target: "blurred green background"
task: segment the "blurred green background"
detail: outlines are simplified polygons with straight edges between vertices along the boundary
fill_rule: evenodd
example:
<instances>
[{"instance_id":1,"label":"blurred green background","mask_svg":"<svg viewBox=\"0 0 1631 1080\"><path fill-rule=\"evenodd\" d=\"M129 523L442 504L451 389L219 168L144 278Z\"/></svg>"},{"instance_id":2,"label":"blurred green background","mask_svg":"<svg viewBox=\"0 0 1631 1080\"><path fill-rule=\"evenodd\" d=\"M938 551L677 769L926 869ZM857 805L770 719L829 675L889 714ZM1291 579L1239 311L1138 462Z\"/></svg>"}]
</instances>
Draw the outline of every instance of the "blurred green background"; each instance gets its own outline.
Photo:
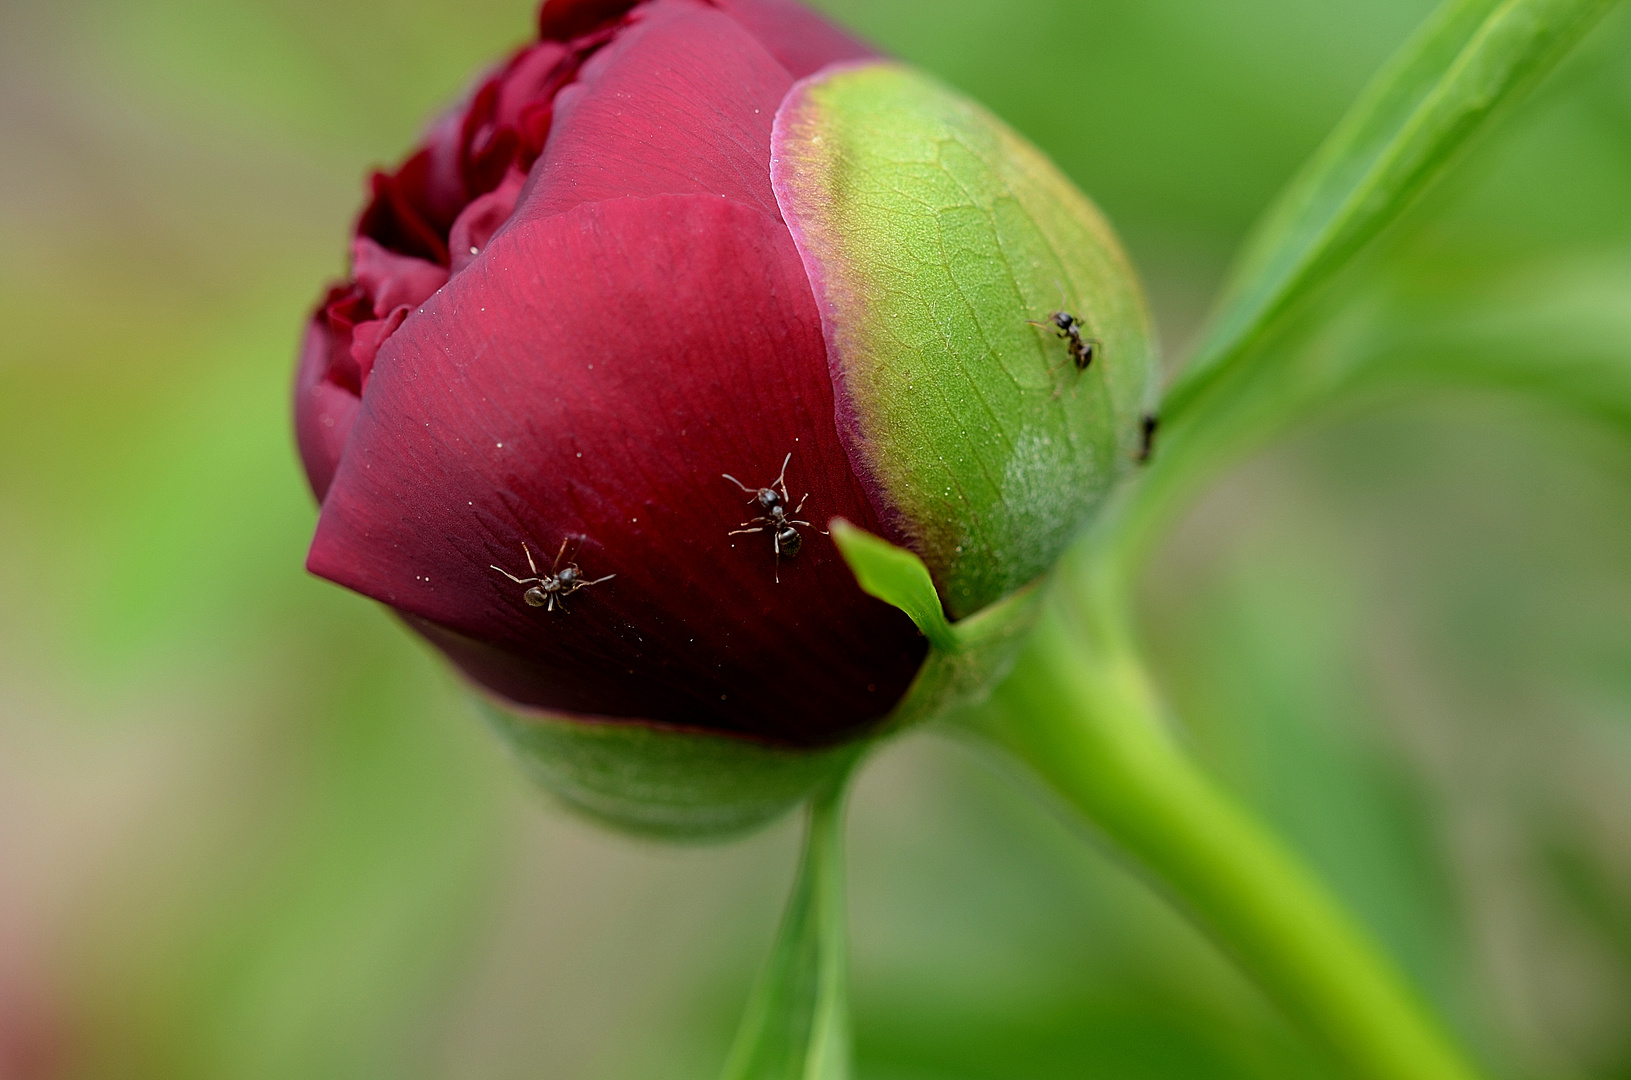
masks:
<instances>
[{"instance_id":1,"label":"blurred green background","mask_svg":"<svg viewBox=\"0 0 1631 1080\"><path fill-rule=\"evenodd\" d=\"M795 822L723 848L662 848L580 824L528 789L439 663L376 608L302 573L313 515L284 415L298 329L322 282L337 274L367 166L392 161L478 64L527 34L530 0L0 0L0 1078L706 1080L716 1072L793 869ZM1210 765L1285 833L1386 942L1497 1077L1631 1078L1631 411L1591 394L1567 404L1506 388L1368 395L1231 466L1172 537L1145 582L1144 627L1163 679ZM962 747L919 734L891 747L863 777L851 818L854 998L861 1080L1323 1076L1321 1062L1229 966L1114 858L1087 846ZM1146 277L1169 355L1181 355L1234 246L1256 214L1430 5L1423 0L832 0L825 7L867 36L979 96L1055 156L1116 221ZM1631 381L1631 11L1620 11L1348 280L1347 321L1429 352L1441 330L1477 360L1556 345L1617 386Z\"/></svg>"}]
</instances>

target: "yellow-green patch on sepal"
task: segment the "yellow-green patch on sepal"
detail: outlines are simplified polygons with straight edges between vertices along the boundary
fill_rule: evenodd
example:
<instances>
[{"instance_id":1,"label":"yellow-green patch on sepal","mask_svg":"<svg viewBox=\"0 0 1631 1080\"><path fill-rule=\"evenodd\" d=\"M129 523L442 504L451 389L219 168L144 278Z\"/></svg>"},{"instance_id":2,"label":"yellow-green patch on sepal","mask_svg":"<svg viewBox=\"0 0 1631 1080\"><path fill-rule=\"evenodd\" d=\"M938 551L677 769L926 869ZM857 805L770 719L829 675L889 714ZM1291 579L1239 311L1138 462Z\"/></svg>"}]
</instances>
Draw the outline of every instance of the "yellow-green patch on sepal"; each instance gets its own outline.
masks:
<instances>
[{"instance_id":1,"label":"yellow-green patch on sepal","mask_svg":"<svg viewBox=\"0 0 1631 1080\"><path fill-rule=\"evenodd\" d=\"M1041 153L981 107L920 73L890 62L831 68L796 85L777 112L772 147L772 181L782 213L799 247L822 313L842 437L851 460L888 525L922 557L954 618L978 610L1045 572L1117 480L1135 467L1142 417L1152 390L1153 354L1144 302L1131 267L1102 215ZM1085 372L1048 319L1056 311L1068 312L1097 343Z\"/></svg>"}]
</instances>

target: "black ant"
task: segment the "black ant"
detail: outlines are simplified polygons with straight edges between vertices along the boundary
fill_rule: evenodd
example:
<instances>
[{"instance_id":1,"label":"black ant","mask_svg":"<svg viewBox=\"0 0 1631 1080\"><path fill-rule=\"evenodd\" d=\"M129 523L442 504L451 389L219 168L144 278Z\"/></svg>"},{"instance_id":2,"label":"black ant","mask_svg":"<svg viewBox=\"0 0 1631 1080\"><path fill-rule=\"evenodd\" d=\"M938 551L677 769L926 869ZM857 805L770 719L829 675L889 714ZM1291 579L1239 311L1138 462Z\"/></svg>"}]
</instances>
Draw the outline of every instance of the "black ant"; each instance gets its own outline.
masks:
<instances>
[{"instance_id":1,"label":"black ant","mask_svg":"<svg viewBox=\"0 0 1631 1080\"><path fill-rule=\"evenodd\" d=\"M752 496L749 503L755 505L763 512L726 535L735 535L771 531L778 569L780 557L795 558L802 548L802 537L796 526L814 527L810 522L796 518L809 494L804 495L790 512L787 508L791 500L785 484L785 472L792 455L789 451L776 481L770 486L753 489L727 473L721 475Z\"/></svg>"},{"instance_id":2,"label":"black ant","mask_svg":"<svg viewBox=\"0 0 1631 1080\"><path fill-rule=\"evenodd\" d=\"M1140 440L1140 446L1134 459L1140 464L1144 464L1149 460L1153 452L1155 439L1159 426L1159 417L1152 413L1146 413L1141 417Z\"/></svg>"},{"instance_id":3,"label":"black ant","mask_svg":"<svg viewBox=\"0 0 1631 1080\"><path fill-rule=\"evenodd\" d=\"M1059 337L1068 341L1068 352L1078 372L1087 371L1103 344L1099 339L1083 336L1082 331L1085 325L1080 319L1066 311L1060 310L1052 313L1046 322L1027 320L1031 325L1053 328Z\"/></svg>"},{"instance_id":4,"label":"black ant","mask_svg":"<svg viewBox=\"0 0 1631 1080\"><path fill-rule=\"evenodd\" d=\"M523 594L523 601L530 607L543 607L552 612L558 605L563 612L567 610L564 603L566 597L587 586L599 584L612 579L615 574L592 580L584 579L580 568L572 561L562 567L561 562L570 539L564 538L548 575L540 575L526 544L522 545L532 576L523 579L495 565L489 566L516 583L530 586Z\"/></svg>"}]
</instances>

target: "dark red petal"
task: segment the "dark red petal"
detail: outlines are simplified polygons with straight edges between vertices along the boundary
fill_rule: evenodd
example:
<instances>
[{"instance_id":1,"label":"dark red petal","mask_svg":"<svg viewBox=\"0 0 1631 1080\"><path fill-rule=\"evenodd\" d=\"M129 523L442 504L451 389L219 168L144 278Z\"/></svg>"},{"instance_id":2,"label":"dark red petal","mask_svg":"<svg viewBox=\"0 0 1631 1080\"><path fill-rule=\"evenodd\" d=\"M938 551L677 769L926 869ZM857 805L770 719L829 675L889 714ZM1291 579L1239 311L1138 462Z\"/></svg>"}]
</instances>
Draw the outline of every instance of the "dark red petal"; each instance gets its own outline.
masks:
<instances>
[{"instance_id":1,"label":"dark red petal","mask_svg":"<svg viewBox=\"0 0 1631 1080\"><path fill-rule=\"evenodd\" d=\"M359 400L356 394L338 385L329 378L330 358L334 343L324 312L320 310L308 324L302 347L296 381L294 408L297 445L308 480L318 501L322 501L328 491L359 409Z\"/></svg>"},{"instance_id":2,"label":"dark red petal","mask_svg":"<svg viewBox=\"0 0 1631 1080\"><path fill-rule=\"evenodd\" d=\"M459 273L487 247L492 236L511 216L525 181L525 175L513 167L505 180L494 190L475 199L465 209L453 225L449 242L452 273Z\"/></svg>"},{"instance_id":3,"label":"dark red petal","mask_svg":"<svg viewBox=\"0 0 1631 1080\"><path fill-rule=\"evenodd\" d=\"M391 311L386 317L361 323L354 327L350 351L359 373L359 385L365 392L380 345L403 324L410 311L409 306L403 305Z\"/></svg>"},{"instance_id":4,"label":"dark red petal","mask_svg":"<svg viewBox=\"0 0 1631 1080\"><path fill-rule=\"evenodd\" d=\"M381 318L400 305L416 307L436 292L448 279L448 268L424 260L387 251L368 237L357 237L352 244L352 277L371 300L373 316Z\"/></svg>"},{"instance_id":5,"label":"dark red petal","mask_svg":"<svg viewBox=\"0 0 1631 1080\"><path fill-rule=\"evenodd\" d=\"M539 12L539 37L546 41L566 41L591 31L621 16L634 6L638 0L546 0Z\"/></svg>"},{"instance_id":6,"label":"dark red petal","mask_svg":"<svg viewBox=\"0 0 1631 1080\"><path fill-rule=\"evenodd\" d=\"M803 517L820 524L839 514L875 530L878 523L839 443L819 318L797 253L779 221L722 198L668 196L583 205L563 215L512 224L381 347L363 409L326 500L308 563L313 571L442 628L441 642L473 674L517 702L560 710L746 732L808 744L833 738L884 714L905 691L925 646L904 615L861 594L829 538L805 528L803 553L782 563L779 585L768 534L726 535L752 514L745 495L719 475L728 471L752 486L772 482L790 450L789 488L810 495ZM572 597L569 613L535 610L491 564L527 577L523 543L547 566L564 538L578 536L576 559L586 576L617 575Z\"/></svg>"},{"instance_id":7,"label":"dark red petal","mask_svg":"<svg viewBox=\"0 0 1631 1080\"><path fill-rule=\"evenodd\" d=\"M698 0L657 0L641 9L640 17L584 65L576 81L555 98L553 130L515 220L556 214L586 202L629 196L646 197L662 194L713 194L756 208L775 218L780 214L769 184L769 136L776 109L793 79L758 42L730 17Z\"/></svg>"},{"instance_id":8,"label":"dark red petal","mask_svg":"<svg viewBox=\"0 0 1631 1080\"><path fill-rule=\"evenodd\" d=\"M370 181L372 196L358 223L356 234L374 239L385 248L442 264L448 260L445 244L437 228L427 218L415 195L421 181L428 175L430 168L428 152L422 151L409 160L396 175L376 171Z\"/></svg>"},{"instance_id":9,"label":"dark red petal","mask_svg":"<svg viewBox=\"0 0 1631 1080\"><path fill-rule=\"evenodd\" d=\"M462 106L450 110L431 125L424 138L422 160L416 177L422 215L431 226L440 232L445 231L470 196L464 187L461 170L462 156Z\"/></svg>"},{"instance_id":10,"label":"dark red petal","mask_svg":"<svg viewBox=\"0 0 1631 1080\"><path fill-rule=\"evenodd\" d=\"M566 63L573 52L565 46L552 42L543 42L519 53L506 70L500 83L494 118L497 123L507 126L519 126L525 109L537 103L548 103L576 69L576 63Z\"/></svg>"},{"instance_id":11,"label":"dark red petal","mask_svg":"<svg viewBox=\"0 0 1631 1080\"><path fill-rule=\"evenodd\" d=\"M372 302L359 286L353 284L332 289L325 303L319 310L317 317L325 326L329 344L323 377L355 395L361 394L361 375L351 354L350 347L355 327L373 317Z\"/></svg>"},{"instance_id":12,"label":"dark red petal","mask_svg":"<svg viewBox=\"0 0 1631 1080\"><path fill-rule=\"evenodd\" d=\"M854 60L877 58L880 54L795 0L714 0L715 5L729 14L762 44L795 79L801 79L832 63Z\"/></svg>"}]
</instances>

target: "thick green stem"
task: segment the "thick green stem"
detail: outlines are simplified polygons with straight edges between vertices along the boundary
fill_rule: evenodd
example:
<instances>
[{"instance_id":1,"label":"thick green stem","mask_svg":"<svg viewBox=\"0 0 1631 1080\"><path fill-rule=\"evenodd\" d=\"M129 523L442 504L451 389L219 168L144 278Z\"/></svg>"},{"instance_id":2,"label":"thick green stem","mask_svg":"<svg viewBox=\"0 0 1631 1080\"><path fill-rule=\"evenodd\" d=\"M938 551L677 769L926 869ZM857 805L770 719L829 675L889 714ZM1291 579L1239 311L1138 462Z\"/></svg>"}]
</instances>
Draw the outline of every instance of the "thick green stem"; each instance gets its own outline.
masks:
<instances>
[{"instance_id":1,"label":"thick green stem","mask_svg":"<svg viewBox=\"0 0 1631 1080\"><path fill-rule=\"evenodd\" d=\"M1061 798L1135 859L1213 935L1284 1009L1330 1049L1353 1077L1363 1080L1470 1080L1477 1074L1423 1007L1402 976L1293 854L1202 772L1172 736L1153 687L1118 619L1090 601L1094 589L1077 565L1063 568L1032 639L1013 671L971 725L1008 750Z\"/></svg>"},{"instance_id":2,"label":"thick green stem","mask_svg":"<svg viewBox=\"0 0 1631 1080\"><path fill-rule=\"evenodd\" d=\"M849 769L813 796L800 866L771 957L756 984L727 1061L721 1080L846 1080L849 1076L849 1036L846 990L847 978L843 814Z\"/></svg>"}]
</instances>

